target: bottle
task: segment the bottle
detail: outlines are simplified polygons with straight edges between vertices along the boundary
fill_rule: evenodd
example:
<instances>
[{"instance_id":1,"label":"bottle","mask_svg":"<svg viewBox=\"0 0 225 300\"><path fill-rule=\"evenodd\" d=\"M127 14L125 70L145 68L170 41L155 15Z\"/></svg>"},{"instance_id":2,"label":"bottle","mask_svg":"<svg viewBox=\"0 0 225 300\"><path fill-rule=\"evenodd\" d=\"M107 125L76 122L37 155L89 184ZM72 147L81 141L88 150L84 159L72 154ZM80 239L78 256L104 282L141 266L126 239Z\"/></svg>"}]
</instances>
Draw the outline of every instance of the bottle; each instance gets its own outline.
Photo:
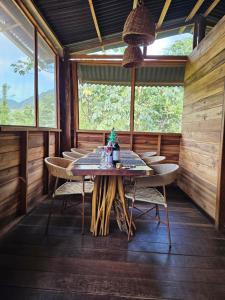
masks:
<instances>
[{"instance_id":1,"label":"bottle","mask_svg":"<svg viewBox=\"0 0 225 300\"><path fill-rule=\"evenodd\" d=\"M118 164L120 161L120 147L118 143L118 141L117 139L113 146L113 153L112 151L113 155L113 163L115 166L117 162Z\"/></svg>"}]
</instances>

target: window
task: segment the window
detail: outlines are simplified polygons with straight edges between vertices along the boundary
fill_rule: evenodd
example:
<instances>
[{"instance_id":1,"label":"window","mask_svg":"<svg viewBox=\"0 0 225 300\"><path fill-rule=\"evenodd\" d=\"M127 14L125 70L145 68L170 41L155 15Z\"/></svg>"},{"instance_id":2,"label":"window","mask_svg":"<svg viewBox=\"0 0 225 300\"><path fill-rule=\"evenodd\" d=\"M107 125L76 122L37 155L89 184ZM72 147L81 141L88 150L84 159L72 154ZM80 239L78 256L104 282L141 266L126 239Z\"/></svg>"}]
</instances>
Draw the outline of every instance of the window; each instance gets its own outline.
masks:
<instances>
[{"instance_id":1,"label":"window","mask_svg":"<svg viewBox=\"0 0 225 300\"><path fill-rule=\"evenodd\" d=\"M41 36L37 32L37 53L35 53L35 28L18 8L12 0L1 1L0 18L0 111L0 125L36 126L53 128L57 126L56 109L56 91L55 84L56 80L55 71L55 65L56 57L54 53ZM36 67L38 71L38 88L37 86L38 95L36 95L35 86L35 71ZM35 111L35 99L38 98L38 103L39 111ZM38 124L36 124L36 118L37 112L39 117ZM38 62L35 66L35 57L37 56Z\"/></svg>"},{"instance_id":2,"label":"window","mask_svg":"<svg viewBox=\"0 0 225 300\"><path fill-rule=\"evenodd\" d=\"M193 47L193 35L190 33L184 33L182 34L178 34L171 36L157 39L153 44L147 47L147 55L178 55L176 56L183 55L189 55L192 53Z\"/></svg>"},{"instance_id":3,"label":"window","mask_svg":"<svg viewBox=\"0 0 225 300\"><path fill-rule=\"evenodd\" d=\"M81 65L78 72L79 80L79 129L100 130L110 130L113 126L117 130L122 131L129 130L130 126L130 95L131 91L130 86L130 71L119 66L99 66Z\"/></svg>"},{"instance_id":4,"label":"window","mask_svg":"<svg viewBox=\"0 0 225 300\"><path fill-rule=\"evenodd\" d=\"M162 132L181 132L181 124L183 104L183 87L174 86L136 86L135 91L135 104L134 123L134 127L135 131Z\"/></svg>"},{"instance_id":5,"label":"window","mask_svg":"<svg viewBox=\"0 0 225 300\"><path fill-rule=\"evenodd\" d=\"M38 84L39 118L39 127L47 127L52 128L57 127L56 116L56 95L55 80L56 82L55 73L55 55L51 49L41 36L38 33Z\"/></svg>"},{"instance_id":6,"label":"window","mask_svg":"<svg viewBox=\"0 0 225 300\"><path fill-rule=\"evenodd\" d=\"M11 1L1 1L0 26L1 29L0 34L0 115L0 125L25 125L30 126L35 125L34 84L34 28L31 24Z\"/></svg>"}]
</instances>

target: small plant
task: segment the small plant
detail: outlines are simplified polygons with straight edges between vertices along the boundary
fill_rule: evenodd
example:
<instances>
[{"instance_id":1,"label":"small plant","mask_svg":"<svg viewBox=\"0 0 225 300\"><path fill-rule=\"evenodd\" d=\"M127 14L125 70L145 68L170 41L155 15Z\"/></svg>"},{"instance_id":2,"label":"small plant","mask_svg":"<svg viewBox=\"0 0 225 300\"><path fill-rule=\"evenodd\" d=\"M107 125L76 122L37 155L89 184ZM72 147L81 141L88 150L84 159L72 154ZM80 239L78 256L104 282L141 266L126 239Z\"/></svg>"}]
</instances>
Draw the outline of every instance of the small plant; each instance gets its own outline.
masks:
<instances>
[{"instance_id":1,"label":"small plant","mask_svg":"<svg viewBox=\"0 0 225 300\"><path fill-rule=\"evenodd\" d=\"M108 138L108 142L110 142L115 143L117 138L117 136L114 128L112 128L111 132Z\"/></svg>"}]
</instances>

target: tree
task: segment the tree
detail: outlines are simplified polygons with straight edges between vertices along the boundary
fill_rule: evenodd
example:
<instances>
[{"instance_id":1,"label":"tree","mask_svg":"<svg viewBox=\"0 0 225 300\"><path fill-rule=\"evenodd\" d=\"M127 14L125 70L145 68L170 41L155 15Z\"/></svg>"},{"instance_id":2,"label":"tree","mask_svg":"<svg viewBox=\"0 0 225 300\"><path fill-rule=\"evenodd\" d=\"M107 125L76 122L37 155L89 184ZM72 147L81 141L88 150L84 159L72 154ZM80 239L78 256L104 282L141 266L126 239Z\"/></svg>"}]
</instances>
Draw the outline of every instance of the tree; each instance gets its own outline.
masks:
<instances>
[{"instance_id":1,"label":"tree","mask_svg":"<svg viewBox=\"0 0 225 300\"><path fill-rule=\"evenodd\" d=\"M8 84L7 83L3 83L5 84L2 84L2 96L0 106L0 124L7 125L5 124L9 124L9 115L8 98L8 91L10 88Z\"/></svg>"}]
</instances>

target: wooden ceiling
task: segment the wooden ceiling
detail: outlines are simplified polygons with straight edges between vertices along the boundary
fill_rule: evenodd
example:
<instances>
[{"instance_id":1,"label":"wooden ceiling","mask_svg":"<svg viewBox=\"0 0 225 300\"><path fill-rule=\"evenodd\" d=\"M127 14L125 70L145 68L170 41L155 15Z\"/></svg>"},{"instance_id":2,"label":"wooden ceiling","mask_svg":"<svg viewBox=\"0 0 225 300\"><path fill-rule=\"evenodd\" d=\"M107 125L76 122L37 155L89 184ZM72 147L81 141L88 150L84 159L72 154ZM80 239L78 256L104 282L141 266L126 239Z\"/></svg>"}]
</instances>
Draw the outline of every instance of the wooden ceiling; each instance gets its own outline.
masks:
<instances>
[{"instance_id":1,"label":"wooden ceiling","mask_svg":"<svg viewBox=\"0 0 225 300\"><path fill-rule=\"evenodd\" d=\"M65 0L61 1L57 0L32 0L44 18L63 46L79 51L93 47L101 46L105 44L114 43L121 41L121 35L124 23L130 11L132 10L135 0ZM216 24L225 14L225 0L145 0L144 3L150 10L155 20L158 32L164 32L176 28L182 28L182 32L186 31L188 25L193 24L196 17L200 14L205 15L211 24Z\"/></svg>"}]
</instances>

